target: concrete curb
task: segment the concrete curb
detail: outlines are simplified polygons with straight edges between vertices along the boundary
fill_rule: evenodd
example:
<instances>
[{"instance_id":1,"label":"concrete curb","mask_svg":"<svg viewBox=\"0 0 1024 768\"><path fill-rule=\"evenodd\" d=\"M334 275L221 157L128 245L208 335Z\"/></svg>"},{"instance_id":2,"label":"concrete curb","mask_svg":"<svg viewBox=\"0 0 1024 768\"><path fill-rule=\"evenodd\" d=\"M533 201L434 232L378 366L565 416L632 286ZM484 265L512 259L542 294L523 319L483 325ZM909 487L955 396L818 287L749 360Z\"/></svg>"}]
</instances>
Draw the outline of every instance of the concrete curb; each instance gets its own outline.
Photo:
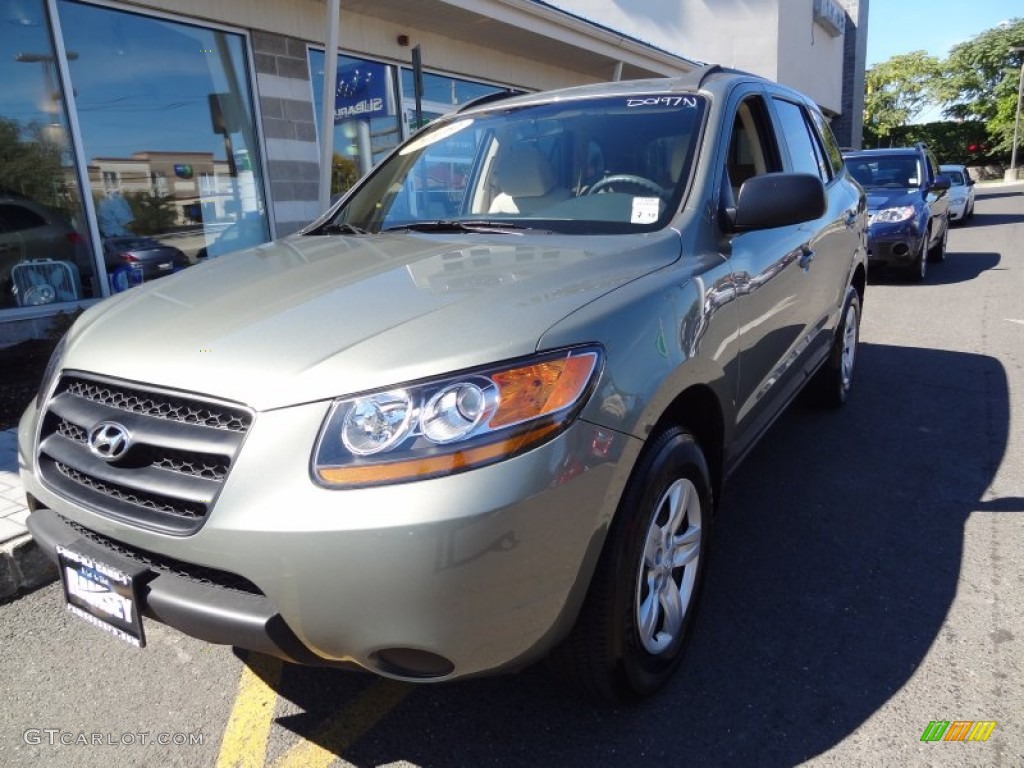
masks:
<instances>
[{"instance_id":1,"label":"concrete curb","mask_svg":"<svg viewBox=\"0 0 1024 768\"><path fill-rule=\"evenodd\" d=\"M43 553L29 533L0 544L0 599L6 599L51 583L58 578L57 568Z\"/></svg>"},{"instance_id":2,"label":"concrete curb","mask_svg":"<svg viewBox=\"0 0 1024 768\"><path fill-rule=\"evenodd\" d=\"M28 513L25 496L18 474L16 429L0 430L0 601L48 584L58 578L58 570L42 551L29 533L26 524Z\"/></svg>"}]
</instances>

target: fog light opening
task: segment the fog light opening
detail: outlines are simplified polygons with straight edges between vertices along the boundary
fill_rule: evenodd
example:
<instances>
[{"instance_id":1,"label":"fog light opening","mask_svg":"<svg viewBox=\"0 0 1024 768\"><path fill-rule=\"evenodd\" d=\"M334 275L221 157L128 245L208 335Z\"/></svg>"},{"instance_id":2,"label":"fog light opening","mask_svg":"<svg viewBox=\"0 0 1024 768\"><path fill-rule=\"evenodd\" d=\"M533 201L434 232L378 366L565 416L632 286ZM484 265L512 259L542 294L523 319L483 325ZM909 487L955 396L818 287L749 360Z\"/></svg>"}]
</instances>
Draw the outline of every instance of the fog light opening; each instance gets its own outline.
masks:
<instances>
[{"instance_id":1,"label":"fog light opening","mask_svg":"<svg viewBox=\"0 0 1024 768\"><path fill-rule=\"evenodd\" d=\"M901 257L909 253L909 247L904 243L899 243L893 246L892 251L895 256Z\"/></svg>"},{"instance_id":2,"label":"fog light opening","mask_svg":"<svg viewBox=\"0 0 1024 768\"><path fill-rule=\"evenodd\" d=\"M440 678L450 675L455 668L453 663L440 655L418 649L406 648L388 648L376 651L371 657L382 672L398 677L421 680L426 679Z\"/></svg>"}]
</instances>

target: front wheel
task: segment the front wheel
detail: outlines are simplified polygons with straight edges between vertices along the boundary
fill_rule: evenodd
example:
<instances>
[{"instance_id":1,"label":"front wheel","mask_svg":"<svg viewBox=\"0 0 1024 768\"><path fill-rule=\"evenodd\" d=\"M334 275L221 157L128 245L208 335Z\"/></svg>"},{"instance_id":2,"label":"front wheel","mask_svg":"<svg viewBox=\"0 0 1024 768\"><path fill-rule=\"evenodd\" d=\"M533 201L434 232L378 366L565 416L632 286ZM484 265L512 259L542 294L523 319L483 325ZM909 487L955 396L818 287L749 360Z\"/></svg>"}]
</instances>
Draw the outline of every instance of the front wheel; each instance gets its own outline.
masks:
<instances>
[{"instance_id":1,"label":"front wheel","mask_svg":"<svg viewBox=\"0 0 1024 768\"><path fill-rule=\"evenodd\" d=\"M928 252L928 261L935 263L944 262L946 257L947 243L949 228L948 220L940 239Z\"/></svg>"},{"instance_id":2,"label":"front wheel","mask_svg":"<svg viewBox=\"0 0 1024 768\"><path fill-rule=\"evenodd\" d=\"M928 244L930 240L930 232L928 232L919 245L918 252L908 269L907 276L911 282L923 282L927 274L928 252Z\"/></svg>"},{"instance_id":3,"label":"front wheel","mask_svg":"<svg viewBox=\"0 0 1024 768\"><path fill-rule=\"evenodd\" d=\"M692 626L706 565L712 508L711 480L704 455L693 436L679 427L661 433L643 454L628 483L611 526L581 612L568 638L553 651L549 660L556 671L588 695L618 703L636 701L651 695L668 681L680 663Z\"/></svg>"}]
</instances>

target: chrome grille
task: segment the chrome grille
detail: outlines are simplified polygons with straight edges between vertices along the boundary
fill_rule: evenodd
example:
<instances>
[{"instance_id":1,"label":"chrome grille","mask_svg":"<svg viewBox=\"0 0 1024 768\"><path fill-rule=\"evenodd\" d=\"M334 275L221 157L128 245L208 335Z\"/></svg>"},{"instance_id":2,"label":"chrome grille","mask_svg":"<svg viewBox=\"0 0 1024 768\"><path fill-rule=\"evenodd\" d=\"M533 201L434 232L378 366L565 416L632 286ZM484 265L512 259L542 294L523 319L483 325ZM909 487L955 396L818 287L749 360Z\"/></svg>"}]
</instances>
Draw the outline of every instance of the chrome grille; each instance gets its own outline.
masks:
<instances>
[{"instance_id":1,"label":"chrome grille","mask_svg":"<svg viewBox=\"0 0 1024 768\"><path fill-rule=\"evenodd\" d=\"M201 526L215 502L253 418L250 411L237 405L141 387L80 374L64 375L46 406L39 443L39 466L42 479L51 489L103 515L167 533L191 534ZM116 422L130 433L130 447L115 460L103 459L89 448L89 433L103 421Z\"/></svg>"},{"instance_id":2,"label":"chrome grille","mask_svg":"<svg viewBox=\"0 0 1024 768\"><path fill-rule=\"evenodd\" d=\"M246 410L223 406L215 408L203 402L171 395L157 394L98 382L88 379L67 379L67 392L72 395L119 410L192 424L196 424L243 433L251 426L251 416Z\"/></svg>"},{"instance_id":3,"label":"chrome grille","mask_svg":"<svg viewBox=\"0 0 1024 768\"><path fill-rule=\"evenodd\" d=\"M200 519L205 513L205 509L200 505L177 502L159 495L142 492L135 492L97 480L58 461L55 465L57 469L62 475L80 486L96 491L116 500L122 501L141 507L170 514L176 514Z\"/></svg>"}]
</instances>

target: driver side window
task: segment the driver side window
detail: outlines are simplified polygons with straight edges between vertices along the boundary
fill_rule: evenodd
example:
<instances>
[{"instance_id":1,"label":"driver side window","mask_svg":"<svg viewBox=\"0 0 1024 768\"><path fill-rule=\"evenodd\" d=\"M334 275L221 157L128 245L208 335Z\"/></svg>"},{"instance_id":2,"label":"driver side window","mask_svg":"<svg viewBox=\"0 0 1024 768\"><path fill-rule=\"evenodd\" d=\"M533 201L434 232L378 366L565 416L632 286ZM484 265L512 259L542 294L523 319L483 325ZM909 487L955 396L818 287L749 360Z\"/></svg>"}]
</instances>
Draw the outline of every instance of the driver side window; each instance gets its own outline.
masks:
<instances>
[{"instance_id":1,"label":"driver side window","mask_svg":"<svg viewBox=\"0 0 1024 768\"><path fill-rule=\"evenodd\" d=\"M750 97L740 104L735 115L726 162L726 171L734 201L737 197L740 189L746 180L754 176L781 170L781 166L778 149L770 127L764 102L760 97Z\"/></svg>"}]
</instances>

